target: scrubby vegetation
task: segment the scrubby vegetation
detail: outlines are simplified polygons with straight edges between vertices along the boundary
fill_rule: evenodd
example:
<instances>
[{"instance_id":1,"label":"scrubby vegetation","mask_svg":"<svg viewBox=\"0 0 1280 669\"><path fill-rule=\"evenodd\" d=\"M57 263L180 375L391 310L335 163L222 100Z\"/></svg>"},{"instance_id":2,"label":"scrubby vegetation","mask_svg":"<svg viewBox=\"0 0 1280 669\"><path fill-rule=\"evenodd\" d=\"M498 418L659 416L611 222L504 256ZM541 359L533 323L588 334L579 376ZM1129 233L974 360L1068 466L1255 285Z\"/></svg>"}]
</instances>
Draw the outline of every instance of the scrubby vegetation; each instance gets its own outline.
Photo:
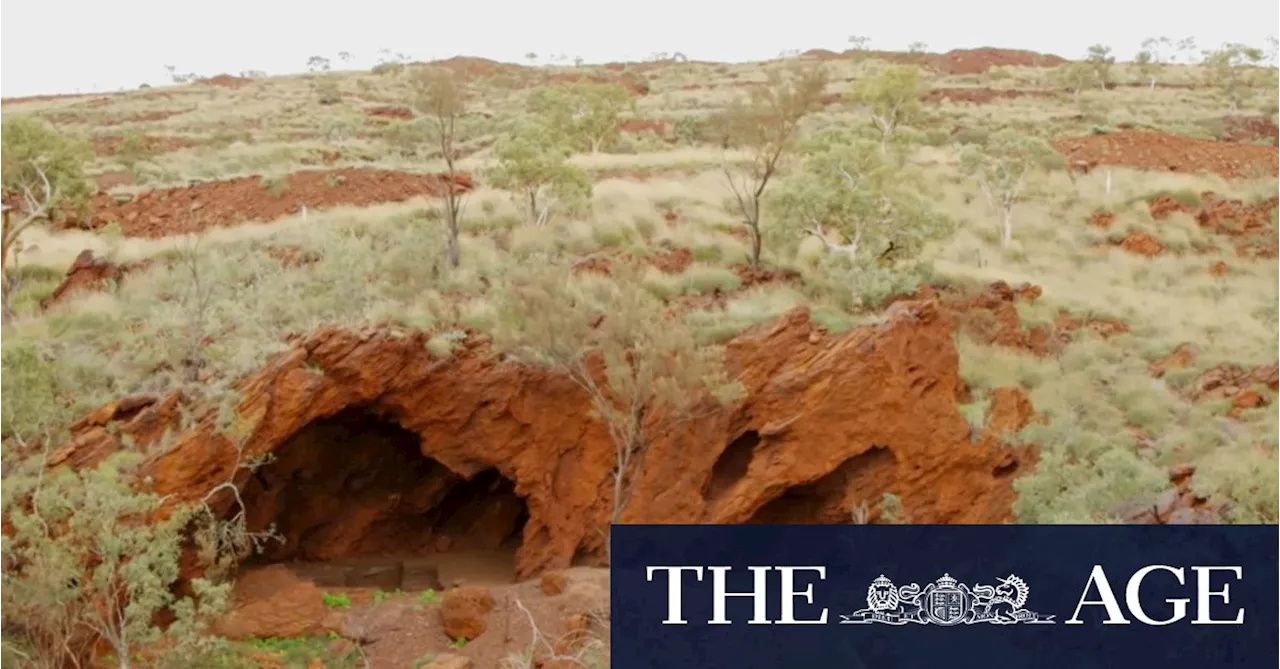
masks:
<instances>
[{"instance_id":1,"label":"scrubby vegetation","mask_svg":"<svg viewBox=\"0 0 1280 669\"><path fill-rule=\"evenodd\" d=\"M107 652L117 666L223 666L246 651L209 636L209 623L227 607L226 573L254 547L238 516L214 518L212 501L174 509L135 480L136 462L173 447L173 433L94 468L45 467L50 455L73 438L78 419L126 395L181 396L181 428L212 418L196 409L234 407L240 381L301 335L327 326L422 333L433 362L448 365L470 333L484 335L495 350L570 378L588 397L614 444L613 521L624 517L634 474L653 439L731 401L738 389L724 366L724 343L801 305L829 335L880 321L887 302L931 288L960 303L994 281L1040 286L1038 300L1018 304L1018 327L1048 332L1042 350L997 339L957 317L955 341L969 398L955 408L976 434L985 423L993 390L1017 386L1029 396L1037 419L1005 440L1040 453L1034 471L1018 473L1013 517L1027 523L1121 523L1126 502L1145 504L1170 485L1169 466L1192 465L1194 492L1228 522L1275 523L1280 516L1275 389L1251 371L1276 364L1280 272L1276 261L1275 72L1256 50L1231 44L1190 65L1173 40L1153 37L1136 63L1118 62L1102 44L1053 69L1005 66L955 75L912 61L888 63L862 50L836 58L728 65L673 60L616 69L389 60L368 72L336 72L318 55L306 76L253 79L224 89L185 78L161 97L140 89L96 105L70 99L6 103L3 134L4 239L3 438L5 467L4 648L6 666L61 666ZM176 237L123 237L120 220L93 225L87 209L128 202L137 220L172 194L146 190L258 174L263 195L297 204L290 217ZM313 193L290 191L288 175L304 169L369 166L446 175L447 189L396 203L317 210ZM1149 149L1195 137L1172 170L1149 155L1068 156L1062 138L1113 139L1145 131ZM85 248L118 270L77 292L55 295L60 275ZM256 645L292 658L324 644L263 640ZM179 557L196 540L207 568L195 581ZM914 511L886 492L884 522L908 522ZM236 203L183 200L185 221ZM1214 394L1201 379L1229 368L1234 392ZM114 153L93 157L92 138L120 134ZM1271 162L1220 157L1262 144ZM1196 350L1183 366L1161 366L1184 344ZM154 150L153 137L189 140L177 150ZM123 165L135 181L110 183ZM1123 324L1105 332L1079 323Z\"/></svg>"}]
</instances>

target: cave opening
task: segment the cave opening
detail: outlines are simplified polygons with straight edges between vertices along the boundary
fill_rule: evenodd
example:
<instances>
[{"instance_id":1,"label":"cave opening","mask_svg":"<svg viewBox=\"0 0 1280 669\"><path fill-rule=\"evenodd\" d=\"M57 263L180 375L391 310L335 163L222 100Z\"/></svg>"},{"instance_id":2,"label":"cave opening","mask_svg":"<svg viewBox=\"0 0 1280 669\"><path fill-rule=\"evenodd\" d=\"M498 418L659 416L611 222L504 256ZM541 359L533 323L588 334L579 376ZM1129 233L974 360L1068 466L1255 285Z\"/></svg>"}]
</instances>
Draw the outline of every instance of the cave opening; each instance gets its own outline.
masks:
<instances>
[{"instance_id":1,"label":"cave opening","mask_svg":"<svg viewBox=\"0 0 1280 669\"><path fill-rule=\"evenodd\" d=\"M854 507L861 501L872 501L878 498L886 480L890 479L896 460L891 450L882 446L873 446L866 451L846 460L829 473L814 481L789 488L780 495L763 505L747 520L745 524L844 524L849 522Z\"/></svg>"},{"instance_id":2,"label":"cave opening","mask_svg":"<svg viewBox=\"0 0 1280 669\"><path fill-rule=\"evenodd\" d=\"M385 590L438 590L459 583L508 583L515 580L517 554L529 515L525 501L515 493L515 483L492 467L465 478L434 459L423 455L417 435L362 409L349 409L335 416L312 422L275 450L270 461L256 469L242 487L248 530L258 532L274 527L278 540L268 541L263 551L245 561L245 568L283 562L298 575L326 587L375 587Z\"/></svg>"},{"instance_id":3,"label":"cave opening","mask_svg":"<svg viewBox=\"0 0 1280 669\"><path fill-rule=\"evenodd\" d=\"M713 502L719 499L735 485L746 476L756 449L761 441L758 431L749 430L732 441L721 454L713 466L711 474L703 490L704 501Z\"/></svg>"}]
</instances>

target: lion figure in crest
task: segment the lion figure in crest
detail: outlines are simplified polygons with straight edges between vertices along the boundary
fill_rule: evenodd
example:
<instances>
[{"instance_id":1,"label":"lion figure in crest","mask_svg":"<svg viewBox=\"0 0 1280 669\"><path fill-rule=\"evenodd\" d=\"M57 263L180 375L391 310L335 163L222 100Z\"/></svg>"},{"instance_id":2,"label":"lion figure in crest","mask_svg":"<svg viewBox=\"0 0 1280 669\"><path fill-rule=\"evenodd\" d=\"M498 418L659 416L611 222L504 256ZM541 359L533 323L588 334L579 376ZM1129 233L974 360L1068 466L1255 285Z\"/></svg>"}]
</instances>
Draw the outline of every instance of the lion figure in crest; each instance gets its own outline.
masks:
<instances>
[{"instance_id":1,"label":"lion figure in crest","mask_svg":"<svg viewBox=\"0 0 1280 669\"><path fill-rule=\"evenodd\" d=\"M883 612L897 610L901 600L897 589L891 581L882 574L870 584L867 593L867 605L873 611Z\"/></svg>"},{"instance_id":2,"label":"lion figure in crest","mask_svg":"<svg viewBox=\"0 0 1280 669\"><path fill-rule=\"evenodd\" d=\"M916 583L900 587L895 586L893 582L883 575L872 582L867 591L867 600L868 610L877 613L893 614L905 621L921 622L923 618L923 608L917 600L920 593L920 588Z\"/></svg>"}]
</instances>

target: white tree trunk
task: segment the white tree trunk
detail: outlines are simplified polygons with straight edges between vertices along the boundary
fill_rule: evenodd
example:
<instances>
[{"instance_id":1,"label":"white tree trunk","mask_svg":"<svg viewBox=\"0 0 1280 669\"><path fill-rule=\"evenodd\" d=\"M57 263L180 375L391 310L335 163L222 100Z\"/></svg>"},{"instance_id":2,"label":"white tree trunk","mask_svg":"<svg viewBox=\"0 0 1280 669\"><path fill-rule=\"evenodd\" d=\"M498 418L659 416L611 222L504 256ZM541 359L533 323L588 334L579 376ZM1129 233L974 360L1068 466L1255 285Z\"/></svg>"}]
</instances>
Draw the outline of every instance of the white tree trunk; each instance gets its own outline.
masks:
<instances>
[{"instance_id":1,"label":"white tree trunk","mask_svg":"<svg viewBox=\"0 0 1280 669\"><path fill-rule=\"evenodd\" d=\"M1001 247L1008 247L1012 240L1013 224L1012 209L1012 205L1007 205L1002 208L1001 237Z\"/></svg>"},{"instance_id":2,"label":"white tree trunk","mask_svg":"<svg viewBox=\"0 0 1280 669\"><path fill-rule=\"evenodd\" d=\"M1105 194L1109 196L1112 191L1112 171L1108 168L1105 173Z\"/></svg>"}]
</instances>

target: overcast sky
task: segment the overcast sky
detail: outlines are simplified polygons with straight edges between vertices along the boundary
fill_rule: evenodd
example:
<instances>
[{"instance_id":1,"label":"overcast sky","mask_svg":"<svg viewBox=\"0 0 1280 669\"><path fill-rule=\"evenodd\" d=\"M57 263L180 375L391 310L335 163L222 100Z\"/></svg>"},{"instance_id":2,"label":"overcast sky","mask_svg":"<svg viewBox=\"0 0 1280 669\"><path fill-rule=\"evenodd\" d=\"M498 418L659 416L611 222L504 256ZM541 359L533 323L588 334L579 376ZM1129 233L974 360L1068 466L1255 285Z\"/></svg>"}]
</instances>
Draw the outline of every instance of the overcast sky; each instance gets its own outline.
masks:
<instances>
[{"instance_id":1,"label":"overcast sky","mask_svg":"<svg viewBox=\"0 0 1280 669\"><path fill-rule=\"evenodd\" d=\"M460 0L364 0L342 3L290 0L235 0L186 4L160 0L39 0L5 5L0 30L0 94L7 97L36 94L107 91L168 82L164 65L206 76L257 69L274 74L302 71L309 56L335 57L340 50L354 54L353 68L375 65L380 49L404 53L419 61L466 54L522 63L526 52L584 58L588 62L639 60L658 52L682 52L691 59L730 61L768 59L787 49L845 49L849 35L870 36L872 49L901 50L914 41L925 42L931 51L984 46L1024 48L1076 58L1092 43L1109 44L1121 58L1130 57L1149 36L1195 37L1202 48L1234 40L1264 46L1266 37L1277 33L1280 11L1278 0L1217 0L1208 4L1149 0L1071 0L1048 3L1022 0L908 1L856 2L833 0L736 1L722 0L640 0L625 3L594 0L533 0L490 2Z\"/></svg>"}]
</instances>

